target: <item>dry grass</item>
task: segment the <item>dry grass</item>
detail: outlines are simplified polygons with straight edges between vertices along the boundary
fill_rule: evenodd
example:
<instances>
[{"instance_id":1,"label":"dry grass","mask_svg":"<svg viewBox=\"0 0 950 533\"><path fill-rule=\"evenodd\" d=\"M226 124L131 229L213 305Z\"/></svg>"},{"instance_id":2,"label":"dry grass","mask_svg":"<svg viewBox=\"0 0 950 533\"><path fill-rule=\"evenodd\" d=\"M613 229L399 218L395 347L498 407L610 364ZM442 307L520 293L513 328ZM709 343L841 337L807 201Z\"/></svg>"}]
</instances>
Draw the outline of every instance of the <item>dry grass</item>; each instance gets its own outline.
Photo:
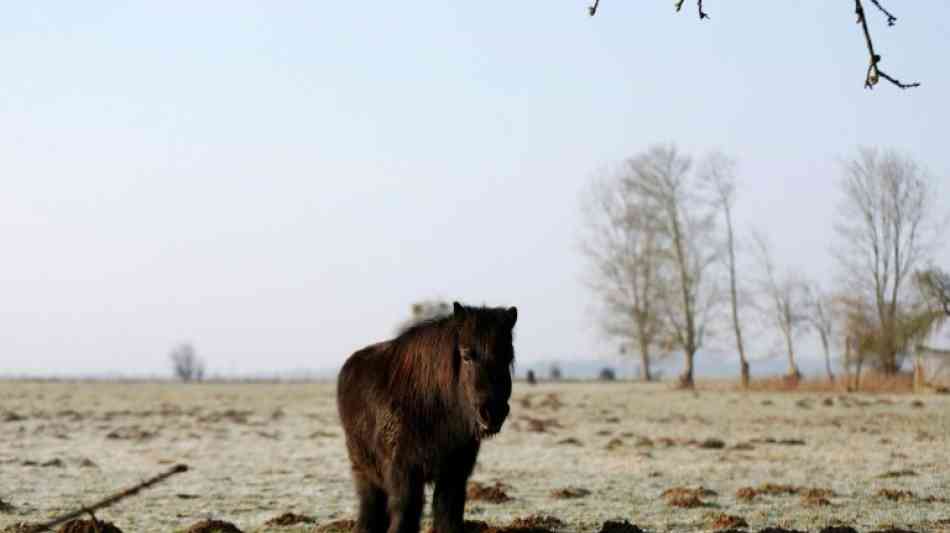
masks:
<instances>
[{"instance_id":1,"label":"dry grass","mask_svg":"<svg viewBox=\"0 0 950 533\"><path fill-rule=\"evenodd\" d=\"M796 380L788 376L777 376L755 379L750 382L749 390L756 392L799 392L822 393L844 393L851 392L848 383L843 375L839 375L834 382L826 378L804 378ZM895 375L889 375L873 372L863 372L859 384L858 391L862 393L885 393L889 394L914 392L912 373L902 373ZM733 384L733 389L738 388L737 384Z\"/></svg>"},{"instance_id":2,"label":"dry grass","mask_svg":"<svg viewBox=\"0 0 950 533\"><path fill-rule=\"evenodd\" d=\"M731 390L677 392L664 385L563 383L532 386L516 382L510 420L499 435L484 443L474 475L487 493L500 489L514 498L506 502L471 501L465 512L470 524L483 524L467 533L525 533L542 530L560 533L598 533L602 526L612 533L689 533L709 530L721 516L743 518L752 532L775 526L817 532L828 526L851 526L864 533L891 525L918 531L946 532L946 490L950 475L945 452L950 443L950 396L906 397L902 395L742 393ZM190 525L210 517L225 519L247 533L303 532L350 533L356 504L332 385L227 385L4 383L0 390L0 486L0 532L21 522L39 522L72 508L77 501L94 501L122 487L132 485L168 464L187 463L193 469L172 481L96 514L127 531L185 532ZM425 511L423 532L432 527L431 513ZM922 398L924 406L916 409L911 401Z\"/></svg>"}]
</instances>

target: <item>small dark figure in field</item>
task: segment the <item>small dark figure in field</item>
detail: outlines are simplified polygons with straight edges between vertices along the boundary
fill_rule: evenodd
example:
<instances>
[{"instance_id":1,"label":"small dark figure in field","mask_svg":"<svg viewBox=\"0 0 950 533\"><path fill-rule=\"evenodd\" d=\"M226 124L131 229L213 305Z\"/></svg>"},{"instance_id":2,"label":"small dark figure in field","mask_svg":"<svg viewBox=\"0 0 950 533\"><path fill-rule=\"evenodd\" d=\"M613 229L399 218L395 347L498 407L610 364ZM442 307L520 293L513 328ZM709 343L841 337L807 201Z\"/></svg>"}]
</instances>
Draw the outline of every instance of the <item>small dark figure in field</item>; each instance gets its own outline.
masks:
<instances>
[{"instance_id":1,"label":"small dark figure in field","mask_svg":"<svg viewBox=\"0 0 950 533\"><path fill-rule=\"evenodd\" d=\"M462 533L466 489L482 440L499 432L508 413L512 384L510 373L514 358L512 333L517 317L517 309L466 307L454 302L452 314L413 326L393 340L372 345L354 353L343 366L338 381L338 409L345 432L359 504L356 533L418 533L424 501L424 483L435 483L433 511L435 533Z\"/></svg>"}]
</instances>

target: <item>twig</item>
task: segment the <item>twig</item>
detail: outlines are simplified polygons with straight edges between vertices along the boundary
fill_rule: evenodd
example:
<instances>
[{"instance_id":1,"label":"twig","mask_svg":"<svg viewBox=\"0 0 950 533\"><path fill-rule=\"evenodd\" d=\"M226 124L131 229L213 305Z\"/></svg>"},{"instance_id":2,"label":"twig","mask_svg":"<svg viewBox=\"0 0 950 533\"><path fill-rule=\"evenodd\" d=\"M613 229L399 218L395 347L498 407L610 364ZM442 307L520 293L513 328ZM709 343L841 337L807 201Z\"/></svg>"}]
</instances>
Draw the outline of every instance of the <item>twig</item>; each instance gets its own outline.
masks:
<instances>
[{"instance_id":1,"label":"twig","mask_svg":"<svg viewBox=\"0 0 950 533\"><path fill-rule=\"evenodd\" d=\"M697 0L697 5L698 13L700 20L706 19L710 18L708 14L704 11L703 6L703 0ZM677 12L681 11L683 4L686 0L675 0L675 9Z\"/></svg>"},{"instance_id":2,"label":"twig","mask_svg":"<svg viewBox=\"0 0 950 533\"><path fill-rule=\"evenodd\" d=\"M135 486L112 495L92 505L56 518L45 523L34 526L27 531L30 533L38 533L49 530L58 525L78 517L84 514L89 514L93 517L94 523L97 522L93 513L94 511L108 507L126 498L133 496L143 489L148 488L161 482L174 475L188 471L187 465L179 464L161 474L140 483Z\"/></svg>"},{"instance_id":3,"label":"twig","mask_svg":"<svg viewBox=\"0 0 950 533\"><path fill-rule=\"evenodd\" d=\"M906 84L882 71L878 65L881 60L881 56L875 52L874 47L868 26L866 14L861 0L855 0L855 13L857 16L857 22L861 24L869 54L870 59L865 81L865 88L872 89L878 82L881 77L902 89L914 88L920 86L919 82ZM888 17L888 22L892 27L897 18L892 15L879 4L877 0L869 0L877 7Z\"/></svg>"},{"instance_id":4,"label":"twig","mask_svg":"<svg viewBox=\"0 0 950 533\"><path fill-rule=\"evenodd\" d=\"M887 22L888 26L894 26L897 20L895 16L883 7L879 2L879 0L870 0L875 6L879 10L887 17Z\"/></svg>"},{"instance_id":5,"label":"twig","mask_svg":"<svg viewBox=\"0 0 950 533\"><path fill-rule=\"evenodd\" d=\"M594 0L594 3L588 8L590 16L594 16L596 13L599 6L600 0Z\"/></svg>"}]
</instances>

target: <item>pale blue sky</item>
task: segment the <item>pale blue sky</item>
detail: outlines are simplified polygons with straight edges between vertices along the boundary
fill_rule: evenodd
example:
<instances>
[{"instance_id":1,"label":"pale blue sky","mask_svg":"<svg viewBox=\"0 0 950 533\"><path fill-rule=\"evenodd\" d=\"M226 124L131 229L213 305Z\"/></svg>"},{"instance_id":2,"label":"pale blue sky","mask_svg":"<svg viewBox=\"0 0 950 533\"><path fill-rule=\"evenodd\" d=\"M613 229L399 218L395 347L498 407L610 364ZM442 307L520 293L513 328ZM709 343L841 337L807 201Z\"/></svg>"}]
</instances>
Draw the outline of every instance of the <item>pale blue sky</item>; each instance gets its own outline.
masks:
<instances>
[{"instance_id":1,"label":"pale blue sky","mask_svg":"<svg viewBox=\"0 0 950 533\"><path fill-rule=\"evenodd\" d=\"M860 144L897 147L922 161L944 184L950 170L948 150L950 3L892 6L901 21L889 30L876 15L871 21L887 72L925 85L907 93L883 84L873 92L862 89L867 54L850 3L706 2L712 20L700 23L693 8L675 15L670 1L603 0L600 14L590 19L584 1L488 1L476 2L19 2L0 8L0 246L0 356L3 373L164 373L170 346L191 339L215 371L263 371L337 366L352 350L390 334L414 300L437 297L520 307L516 348L522 361L614 352L593 326L591 301L581 281L583 264L575 245L580 221L578 194L598 170L657 142L675 141L686 151L724 150L739 159L743 184L737 212L742 226L769 233L781 260L830 282L831 225L840 160Z\"/></svg>"}]
</instances>

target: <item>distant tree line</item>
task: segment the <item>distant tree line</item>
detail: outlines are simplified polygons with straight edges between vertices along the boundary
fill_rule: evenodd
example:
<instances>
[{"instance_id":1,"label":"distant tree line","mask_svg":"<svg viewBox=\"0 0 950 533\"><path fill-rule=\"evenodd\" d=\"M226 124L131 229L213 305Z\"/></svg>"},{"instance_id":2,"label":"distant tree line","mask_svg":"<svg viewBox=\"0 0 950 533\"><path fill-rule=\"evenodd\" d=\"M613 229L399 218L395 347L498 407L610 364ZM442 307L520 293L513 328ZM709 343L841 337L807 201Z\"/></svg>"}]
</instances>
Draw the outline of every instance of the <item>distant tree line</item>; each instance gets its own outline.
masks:
<instances>
[{"instance_id":1,"label":"distant tree line","mask_svg":"<svg viewBox=\"0 0 950 533\"><path fill-rule=\"evenodd\" d=\"M712 154L696 162L673 146L655 146L626 160L620 168L596 178L583 198L584 225L580 245L588 265L587 282L601 309L600 321L604 334L620 341L621 353L634 352L640 361L640 377L649 381L653 376L651 362L674 353L682 354L685 366L678 383L687 388L694 385L694 359L698 351L709 346L710 335L728 330L739 359L741 384L749 386L750 367L745 330L751 327L773 331L787 359L790 379L800 379L797 343L805 332L816 334L821 346L829 379L835 380L831 353L843 346L843 368L856 387L863 367L872 367L886 374L898 373L907 357L937 350L924 343L950 317L950 275L932 264L936 229L933 180L913 159L894 151L863 148L845 165L839 182L840 205L834 225L835 236L836 290L830 291L796 271L776 262L767 234L752 231L747 237L736 230L733 217L737 185L735 161L722 154ZM750 324L746 316L753 313L762 322Z\"/></svg>"}]
</instances>

